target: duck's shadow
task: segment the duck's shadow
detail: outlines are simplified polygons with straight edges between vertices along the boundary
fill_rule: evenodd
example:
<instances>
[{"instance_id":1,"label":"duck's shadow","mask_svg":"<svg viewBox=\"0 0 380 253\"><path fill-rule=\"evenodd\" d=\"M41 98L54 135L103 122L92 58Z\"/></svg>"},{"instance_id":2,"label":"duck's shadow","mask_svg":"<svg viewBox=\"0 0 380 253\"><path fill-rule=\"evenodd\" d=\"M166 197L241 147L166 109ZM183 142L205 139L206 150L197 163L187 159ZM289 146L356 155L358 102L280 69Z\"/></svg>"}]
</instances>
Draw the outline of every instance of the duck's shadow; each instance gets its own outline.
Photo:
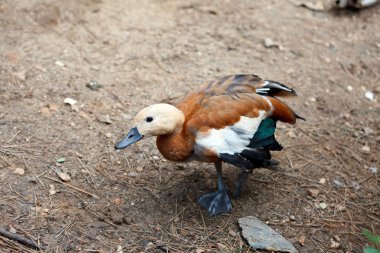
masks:
<instances>
[{"instance_id":1,"label":"duck's shadow","mask_svg":"<svg viewBox=\"0 0 380 253\"><path fill-rule=\"evenodd\" d=\"M217 177L214 169L210 167L204 167L206 168L191 169L189 173L177 172L172 173L172 177L167 182L163 184L159 194L160 198L160 204L166 206L177 205L186 206L195 204L198 197L207 192L213 192L217 190ZM242 190L241 195L237 198L233 198L233 193L235 189L239 171L236 167L230 166L226 166L223 170L223 178L234 206L238 207L243 204L250 203L255 207L258 202L265 201L260 198L265 198L268 194L264 194L266 190L263 184L268 182L268 178L272 171L265 169L254 170L247 180L245 185ZM259 181L263 178L262 182Z\"/></svg>"}]
</instances>

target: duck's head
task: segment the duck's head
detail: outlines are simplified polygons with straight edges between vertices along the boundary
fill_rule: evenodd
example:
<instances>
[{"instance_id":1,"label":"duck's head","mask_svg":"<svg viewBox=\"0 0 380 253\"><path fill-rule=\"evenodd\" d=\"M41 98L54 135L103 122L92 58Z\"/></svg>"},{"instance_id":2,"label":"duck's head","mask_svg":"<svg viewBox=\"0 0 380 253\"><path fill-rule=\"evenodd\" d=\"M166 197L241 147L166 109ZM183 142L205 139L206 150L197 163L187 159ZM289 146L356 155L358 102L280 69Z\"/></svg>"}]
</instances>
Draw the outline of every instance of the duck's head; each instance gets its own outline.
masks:
<instances>
[{"instance_id":1,"label":"duck's head","mask_svg":"<svg viewBox=\"0 0 380 253\"><path fill-rule=\"evenodd\" d=\"M176 132L181 130L184 120L184 114L180 110L173 106L168 104L155 104L141 110L134 118L134 125L126 136L122 139L115 145L115 149L123 149L145 137L155 136L169 134Z\"/></svg>"}]
</instances>

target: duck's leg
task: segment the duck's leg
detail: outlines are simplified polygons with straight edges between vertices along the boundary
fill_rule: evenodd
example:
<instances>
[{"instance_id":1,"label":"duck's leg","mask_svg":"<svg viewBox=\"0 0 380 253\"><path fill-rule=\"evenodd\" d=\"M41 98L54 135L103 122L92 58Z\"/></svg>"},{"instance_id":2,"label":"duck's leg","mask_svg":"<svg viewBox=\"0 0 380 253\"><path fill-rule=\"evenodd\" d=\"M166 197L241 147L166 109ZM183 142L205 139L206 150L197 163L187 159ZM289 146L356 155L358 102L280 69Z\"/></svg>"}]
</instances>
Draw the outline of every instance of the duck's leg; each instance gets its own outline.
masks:
<instances>
[{"instance_id":1,"label":"duck's leg","mask_svg":"<svg viewBox=\"0 0 380 253\"><path fill-rule=\"evenodd\" d=\"M251 174L252 170L242 169L241 168L241 172L239 174L238 179L236 183L236 188L233 196L236 198L240 196L242 188L244 185L246 181L250 174Z\"/></svg>"},{"instance_id":2,"label":"duck's leg","mask_svg":"<svg viewBox=\"0 0 380 253\"><path fill-rule=\"evenodd\" d=\"M216 215L222 213L230 212L232 209L232 207L230 199L227 193L227 190L223 182L222 175L222 163L220 162L216 162L215 165L217 173L218 179L218 190L217 192L207 193L199 197L197 201L201 206L205 208L209 211L210 215Z\"/></svg>"}]
</instances>

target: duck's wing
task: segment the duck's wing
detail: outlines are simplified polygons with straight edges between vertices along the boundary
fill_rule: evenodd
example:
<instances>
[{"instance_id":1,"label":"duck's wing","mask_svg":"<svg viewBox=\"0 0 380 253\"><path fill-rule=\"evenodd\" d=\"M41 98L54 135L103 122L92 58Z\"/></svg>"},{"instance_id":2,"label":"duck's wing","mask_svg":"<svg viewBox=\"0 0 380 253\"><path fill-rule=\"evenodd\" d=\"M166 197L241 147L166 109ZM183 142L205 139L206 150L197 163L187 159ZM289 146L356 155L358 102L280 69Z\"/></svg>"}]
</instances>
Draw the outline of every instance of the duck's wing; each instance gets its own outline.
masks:
<instances>
[{"instance_id":1,"label":"duck's wing","mask_svg":"<svg viewBox=\"0 0 380 253\"><path fill-rule=\"evenodd\" d=\"M297 116L291 108L273 96L277 93L283 95L286 91L291 94L296 94L293 90L277 82L265 81L254 75L240 75L226 77L212 82L206 85L198 98L197 108L193 112L187 119L185 127L187 131L195 135L196 151L198 156L216 156L225 161L238 166L246 168L251 167L261 161L267 161L271 159L269 150L279 150L283 147L276 141L274 134L277 120L293 124L296 120Z\"/></svg>"},{"instance_id":2,"label":"duck's wing","mask_svg":"<svg viewBox=\"0 0 380 253\"><path fill-rule=\"evenodd\" d=\"M259 76L255 75L234 75L226 76L203 85L203 90L207 97L218 95L237 95L240 93L254 93L267 96L284 97L293 96L297 95L295 91L285 85L275 81L269 80L262 80Z\"/></svg>"}]
</instances>

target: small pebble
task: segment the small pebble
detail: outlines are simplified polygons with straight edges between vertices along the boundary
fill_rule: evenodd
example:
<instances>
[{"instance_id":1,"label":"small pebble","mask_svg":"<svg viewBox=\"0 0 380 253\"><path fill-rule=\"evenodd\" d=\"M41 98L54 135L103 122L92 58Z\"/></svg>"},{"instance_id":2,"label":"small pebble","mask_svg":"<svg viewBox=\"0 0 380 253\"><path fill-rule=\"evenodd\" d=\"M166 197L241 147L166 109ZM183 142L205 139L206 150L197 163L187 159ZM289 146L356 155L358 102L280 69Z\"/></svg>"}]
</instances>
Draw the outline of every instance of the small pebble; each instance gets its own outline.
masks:
<instances>
[{"instance_id":1,"label":"small pebble","mask_svg":"<svg viewBox=\"0 0 380 253\"><path fill-rule=\"evenodd\" d=\"M362 146L361 151L361 152L365 154L369 154L371 150L371 148L369 146L365 145L366 146Z\"/></svg>"},{"instance_id":2,"label":"small pebble","mask_svg":"<svg viewBox=\"0 0 380 253\"><path fill-rule=\"evenodd\" d=\"M336 186L339 187L343 187L344 185L342 182L337 179L336 179L333 181Z\"/></svg>"},{"instance_id":3,"label":"small pebble","mask_svg":"<svg viewBox=\"0 0 380 253\"><path fill-rule=\"evenodd\" d=\"M346 211L346 207L343 205L339 205L335 208L337 208L337 210L342 211L340 212Z\"/></svg>"},{"instance_id":4,"label":"small pebble","mask_svg":"<svg viewBox=\"0 0 380 253\"><path fill-rule=\"evenodd\" d=\"M56 61L55 62L56 65L61 67L65 67L65 64L61 61L58 60Z\"/></svg>"},{"instance_id":5,"label":"small pebble","mask_svg":"<svg viewBox=\"0 0 380 253\"><path fill-rule=\"evenodd\" d=\"M127 176L132 177L137 177L138 175L138 173L137 172L133 172L133 171L127 174L129 175Z\"/></svg>"},{"instance_id":6,"label":"small pebble","mask_svg":"<svg viewBox=\"0 0 380 253\"><path fill-rule=\"evenodd\" d=\"M15 174L20 175L24 175L25 171L23 168L17 168L12 172Z\"/></svg>"},{"instance_id":7,"label":"small pebble","mask_svg":"<svg viewBox=\"0 0 380 253\"><path fill-rule=\"evenodd\" d=\"M54 185L52 184L50 184L49 187L49 195L54 195L56 192L57 194L57 192Z\"/></svg>"},{"instance_id":8,"label":"small pebble","mask_svg":"<svg viewBox=\"0 0 380 253\"><path fill-rule=\"evenodd\" d=\"M86 83L86 87L93 91L97 91L98 90L102 87L97 81L93 80L92 80L88 83Z\"/></svg>"},{"instance_id":9,"label":"small pebble","mask_svg":"<svg viewBox=\"0 0 380 253\"><path fill-rule=\"evenodd\" d=\"M369 169L372 174L377 174L378 170L378 168L374 166L371 166Z\"/></svg>"},{"instance_id":10,"label":"small pebble","mask_svg":"<svg viewBox=\"0 0 380 253\"><path fill-rule=\"evenodd\" d=\"M11 225L7 226L9 227L9 232L15 234L17 233L16 229Z\"/></svg>"},{"instance_id":11,"label":"small pebble","mask_svg":"<svg viewBox=\"0 0 380 253\"><path fill-rule=\"evenodd\" d=\"M353 92L353 87L350 85L346 87L347 91L351 92L352 90Z\"/></svg>"},{"instance_id":12,"label":"small pebble","mask_svg":"<svg viewBox=\"0 0 380 253\"><path fill-rule=\"evenodd\" d=\"M352 188L356 191L358 191L360 188L360 184L357 182L353 181L352 184Z\"/></svg>"},{"instance_id":13,"label":"small pebble","mask_svg":"<svg viewBox=\"0 0 380 253\"><path fill-rule=\"evenodd\" d=\"M113 135L109 132L108 132L104 135L108 138L111 138L112 136Z\"/></svg>"},{"instance_id":14,"label":"small pebble","mask_svg":"<svg viewBox=\"0 0 380 253\"><path fill-rule=\"evenodd\" d=\"M338 235L334 235L333 237L336 242L340 242L340 237Z\"/></svg>"},{"instance_id":15,"label":"small pebble","mask_svg":"<svg viewBox=\"0 0 380 253\"><path fill-rule=\"evenodd\" d=\"M265 47L268 47L266 48L277 46L276 42L275 44L274 41L270 38L265 38L263 43Z\"/></svg>"},{"instance_id":16,"label":"small pebble","mask_svg":"<svg viewBox=\"0 0 380 253\"><path fill-rule=\"evenodd\" d=\"M145 251L150 251L156 248L155 244L153 242L149 242L145 247Z\"/></svg>"},{"instance_id":17,"label":"small pebble","mask_svg":"<svg viewBox=\"0 0 380 253\"><path fill-rule=\"evenodd\" d=\"M368 127L363 127L363 130L366 135L372 134L374 131L372 128Z\"/></svg>"},{"instance_id":18,"label":"small pebble","mask_svg":"<svg viewBox=\"0 0 380 253\"><path fill-rule=\"evenodd\" d=\"M326 179L325 178L321 178L319 181L319 184L325 184L326 183Z\"/></svg>"},{"instance_id":19,"label":"small pebble","mask_svg":"<svg viewBox=\"0 0 380 253\"><path fill-rule=\"evenodd\" d=\"M119 244L116 250L116 253L123 253L123 247L120 245Z\"/></svg>"},{"instance_id":20,"label":"small pebble","mask_svg":"<svg viewBox=\"0 0 380 253\"><path fill-rule=\"evenodd\" d=\"M132 218L128 216L124 216L123 221L125 222L123 223L130 224L134 221L133 220Z\"/></svg>"},{"instance_id":21,"label":"small pebble","mask_svg":"<svg viewBox=\"0 0 380 253\"><path fill-rule=\"evenodd\" d=\"M25 81L27 77L26 74L26 70L22 70L17 72L16 71L15 75L19 80L24 81Z\"/></svg>"},{"instance_id":22,"label":"small pebble","mask_svg":"<svg viewBox=\"0 0 380 253\"><path fill-rule=\"evenodd\" d=\"M319 203L319 208L323 210L327 208L327 204L323 202L321 203Z\"/></svg>"},{"instance_id":23,"label":"small pebble","mask_svg":"<svg viewBox=\"0 0 380 253\"><path fill-rule=\"evenodd\" d=\"M289 217L290 221L296 221L296 217L294 215L290 215Z\"/></svg>"},{"instance_id":24,"label":"small pebble","mask_svg":"<svg viewBox=\"0 0 380 253\"><path fill-rule=\"evenodd\" d=\"M340 246L340 244L333 239L330 240L331 244L330 247L334 249L341 247Z\"/></svg>"},{"instance_id":25,"label":"small pebble","mask_svg":"<svg viewBox=\"0 0 380 253\"><path fill-rule=\"evenodd\" d=\"M77 103L77 101L71 98L65 98L64 101L65 104L73 105Z\"/></svg>"},{"instance_id":26,"label":"small pebble","mask_svg":"<svg viewBox=\"0 0 380 253\"><path fill-rule=\"evenodd\" d=\"M112 122L109 116L110 115L99 115L97 118L98 121L102 123L108 124L112 124Z\"/></svg>"},{"instance_id":27,"label":"small pebble","mask_svg":"<svg viewBox=\"0 0 380 253\"><path fill-rule=\"evenodd\" d=\"M374 101L374 93L371 91L365 91L364 95L366 99L367 99L372 102Z\"/></svg>"}]
</instances>

